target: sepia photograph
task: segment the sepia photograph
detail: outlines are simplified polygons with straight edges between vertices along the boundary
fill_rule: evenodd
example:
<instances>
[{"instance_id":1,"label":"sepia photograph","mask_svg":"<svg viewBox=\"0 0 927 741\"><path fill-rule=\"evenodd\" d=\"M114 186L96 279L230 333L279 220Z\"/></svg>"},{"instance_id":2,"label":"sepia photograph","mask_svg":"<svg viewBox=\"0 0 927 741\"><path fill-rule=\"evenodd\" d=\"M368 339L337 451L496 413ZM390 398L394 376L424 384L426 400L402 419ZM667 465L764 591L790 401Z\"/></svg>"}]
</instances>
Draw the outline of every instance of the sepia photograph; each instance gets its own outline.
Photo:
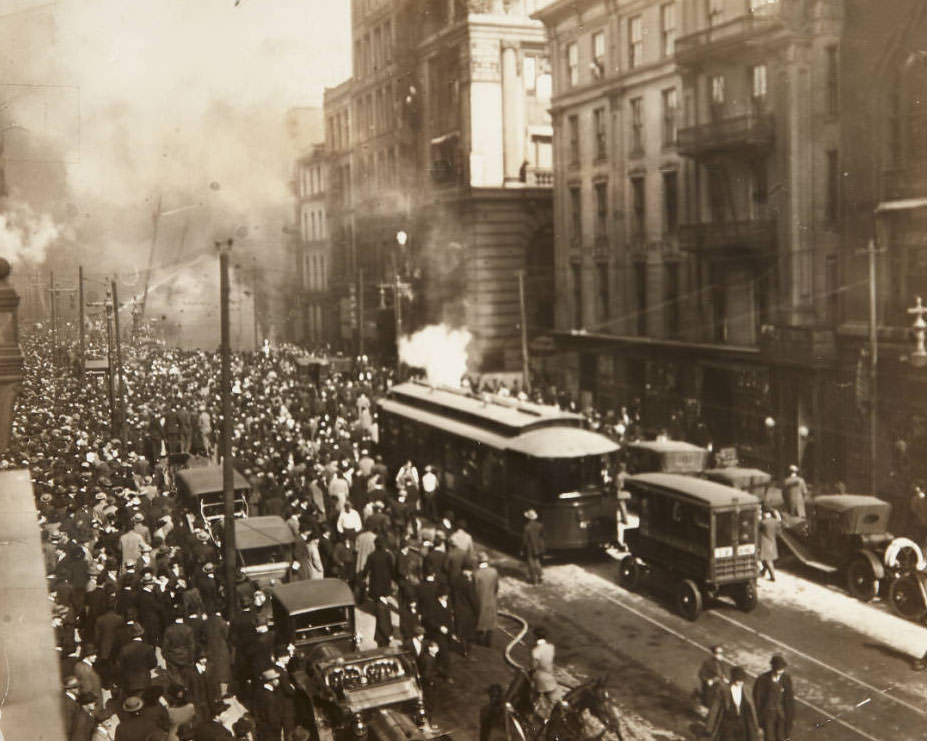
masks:
<instances>
[{"instance_id":1,"label":"sepia photograph","mask_svg":"<svg viewBox=\"0 0 927 741\"><path fill-rule=\"evenodd\" d=\"M0 741L915 741L927 731L927 0L0 0Z\"/></svg>"}]
</instances>

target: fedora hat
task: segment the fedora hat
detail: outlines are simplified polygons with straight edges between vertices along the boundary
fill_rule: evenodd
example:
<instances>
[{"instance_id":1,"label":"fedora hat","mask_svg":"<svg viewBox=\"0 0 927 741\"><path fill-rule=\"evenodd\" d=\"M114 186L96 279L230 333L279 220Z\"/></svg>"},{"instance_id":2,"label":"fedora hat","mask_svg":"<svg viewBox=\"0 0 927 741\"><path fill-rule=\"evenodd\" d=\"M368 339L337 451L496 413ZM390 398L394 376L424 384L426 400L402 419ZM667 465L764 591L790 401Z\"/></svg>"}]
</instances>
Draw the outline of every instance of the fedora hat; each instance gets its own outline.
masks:
<instances>
[{"instance_id":1,"label":"fedora hat","mask_svg":"<svg viewBox=\"0 0 927 741\"><path fill-rule=\"evenodd\" d=\"M136 713L142 710L143 706L143 702L141 698L137 696L129 696L123 703L123 709L127 712L132 713Z\"/></svg>"},{"instance_id":2,"label":"fedora hat","mask_svg":"<svg viewBox=\"0 0 927 741\"><path fill-rule=\"evenodd\" d=\"M538 515L536 511L532 508L525 511L524 513L524 517L530 520L534 520L538 519Z\"/></svg>"}]
</instances>

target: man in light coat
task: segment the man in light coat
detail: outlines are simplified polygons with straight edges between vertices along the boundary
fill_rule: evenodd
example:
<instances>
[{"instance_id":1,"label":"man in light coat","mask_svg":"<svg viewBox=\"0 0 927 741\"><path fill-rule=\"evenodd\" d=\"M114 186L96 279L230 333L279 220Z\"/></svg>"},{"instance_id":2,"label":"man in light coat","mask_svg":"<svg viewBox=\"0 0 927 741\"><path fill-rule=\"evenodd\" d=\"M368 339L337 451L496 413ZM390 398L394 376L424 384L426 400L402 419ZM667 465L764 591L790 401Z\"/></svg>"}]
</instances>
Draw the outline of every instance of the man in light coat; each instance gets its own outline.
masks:
<instances>
[{"instance_id":1,"label":"man in light coat","mask_svg":"<svg viewBox=\"0 0 927 741\"><path fill-rule=\"evenodd\" d=\"M476 630L477 640L485 646L490 646L492 634L497 625L497 597L499 585L499 577L498 572L493 566L489 565L488 555L484 550L477 555L478 565L473 576L477 596L478 612Z\"/></svg>"},{"instance_id":2,"label":"man in light coat","mask_svg":"<svg viewBox=\"0 0 927 741\"><path fill-rule=\"evenodd\" d=\"M554 671L555 648L553 644L547 641L547 630L541 626L534 629L535 643L531 650L531 672L533 688L537 696L537 711L544 718L548 718L553 707L559 702L563 695L562 689L556 679Z\"/></svg>"}]
</instances>

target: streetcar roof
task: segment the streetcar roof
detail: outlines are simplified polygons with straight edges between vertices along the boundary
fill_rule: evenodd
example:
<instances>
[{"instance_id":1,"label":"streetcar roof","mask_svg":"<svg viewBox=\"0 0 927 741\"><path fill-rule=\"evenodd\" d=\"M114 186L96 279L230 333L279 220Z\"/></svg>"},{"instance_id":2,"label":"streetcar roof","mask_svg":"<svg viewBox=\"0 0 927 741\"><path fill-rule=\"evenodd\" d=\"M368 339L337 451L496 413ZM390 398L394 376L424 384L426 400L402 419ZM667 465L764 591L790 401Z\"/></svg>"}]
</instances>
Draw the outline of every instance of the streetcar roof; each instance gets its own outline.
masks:
<instances>
[{"instance_id":1,"label":"streetcar roof","mask_svg":"<svg viewBox=\"0 0 927 741\"><path fill-rule=\"evenodd\" d=\"M543 426L547 424L563 424L580 427L584 422L584 417L579 414L563 411L556 407L526 402L490 394L472 395L462 390L429 386L422 383L408 382L393 386L387 394L388 398L425 410L433 411L439 414L452 415L459 419L492 428L502 434L514 435L531 426Z\"/></svg>"},{"instance_id":2,"label":"streetcar roof","mask_svg":"<svg viewBox=\"0 0 927 741\"><path fill-rule=\"evenodd\" d=\"M756 468L736 467L725 467L723 468L709 469L702 472L702 475L709 480L730 485L758 486L767 484L771 482L771 477L769 473Z\"/></svg>"},{"instance_id":3,"label":"streetcar roof","mask_svg":"<svg viewBox=\"0 0 927 741\"><path fill-rule=\"evenodd\" d=\"M383 398L379 403L381 409L424 424L434 428L474 440L498 449L504 449L509 439L483 428L451 419L442 415L411 407L403 403Z\"/></svg>"},{"instance_id":4,"label":"streetcar roof","mask_svg":"<svg viewBox=\"0 0 927 741\"><path fill-rule=\"evenodd\" d=\"M223 472L222 467L213 465L184 469L177 472L178 487L187 495L196 497L204 495L223 491ZM240 491L249 489L249 483L237 470L233 470L233 491Z\"/></svg>"},{"instance_id":5,"label":"streetcar roof","mask_svg":"<svg viewBox=\"0 0 927 741\"><path fill-rule=\"evenodd\" d=\"M546 427L528 431L514 439L507 441L506 446L509 450L541 458L568 458L609 454L618 451L619 445L603 435L585 429Z\"/></svg>"},{"instance_id":6,"label":"streetcar roof","mask_svg":"<svg viewBox=\"0 0 927 741\"><path fill-rule=\"evenodd\" d=\"M295 538L292 530L280 516L274 515L270 516L259 516L234 520L236 549L242 550L287 545L293 543Z\"/></svg>"},{"instance_id":7,"label":"streetcar roof","mask_svg":"<svg viewBox=\"0 0 927 741\"><path fill-rule=\"evenodd\" d=\"M759 505L760 500L750 493L728 486L703 479L678 474L662 473L644 473L628 477L626 484L633 490L640 486L645 489L656 488L697 500L712 507L738 505Z\"/></svg>"},{"instance_id":8,"label":"streetcar roof","mask_svg":"<svg viewBox=\"0 0 927 741\"><path fill-rule=\"evenodd\" d=\"M273 596L284 608L290 614L294 614L333 607L354 607L355 601L350 586L340 579L332 578L325 578L313 580L305 580L275 585L272 592Z\"/></svg>"}]
</instances>

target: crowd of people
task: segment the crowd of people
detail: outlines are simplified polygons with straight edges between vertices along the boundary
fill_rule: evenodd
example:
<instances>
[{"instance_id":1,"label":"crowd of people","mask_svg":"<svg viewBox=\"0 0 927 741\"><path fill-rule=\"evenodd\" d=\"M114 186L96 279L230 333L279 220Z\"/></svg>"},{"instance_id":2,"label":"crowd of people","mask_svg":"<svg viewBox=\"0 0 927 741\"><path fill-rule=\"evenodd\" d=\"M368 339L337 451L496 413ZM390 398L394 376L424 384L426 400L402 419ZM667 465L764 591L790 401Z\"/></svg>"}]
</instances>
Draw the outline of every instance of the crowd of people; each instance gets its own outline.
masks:
<instances>
[{"instance_id":1,"label":"crowd of people","mask_svg":"<svg viewBox=\"0 0 927 741\"><path fill-rule=\"evenodd\" d=\"M238 572L234 585L225 583L220 554L204 523L178 499L173 475L179 465L215 459L221 419L218 355L156 347L127 347L122 373L125 404L111 416L104 382L55 365L50 337L36 332L23 340L26 374L14 417L12 444L0 467L28 466L32 472L61 666L68 738L75 741L239 738L260 741L309 737L296 723L292 671L295 648L276 640L266 594ZM402 643L416 653L428 706L439 683L450 683L452 654L469 655L472 644L489 645L496 626L499 575L485 552L476 549L465 520L437 510L435 470L410 461L392 476L375 450L377 431L374 401L392 381L391 372L360 359L316 384L302 378L297 349L285 347L233 358L234 402L233 459L250 482L250 513L282 516L297 536L289 580L337 577L347 582L376 619L376 644ZM238 604L235 616L227 611L230 593Z\"/></svg>"}]
</instances>

